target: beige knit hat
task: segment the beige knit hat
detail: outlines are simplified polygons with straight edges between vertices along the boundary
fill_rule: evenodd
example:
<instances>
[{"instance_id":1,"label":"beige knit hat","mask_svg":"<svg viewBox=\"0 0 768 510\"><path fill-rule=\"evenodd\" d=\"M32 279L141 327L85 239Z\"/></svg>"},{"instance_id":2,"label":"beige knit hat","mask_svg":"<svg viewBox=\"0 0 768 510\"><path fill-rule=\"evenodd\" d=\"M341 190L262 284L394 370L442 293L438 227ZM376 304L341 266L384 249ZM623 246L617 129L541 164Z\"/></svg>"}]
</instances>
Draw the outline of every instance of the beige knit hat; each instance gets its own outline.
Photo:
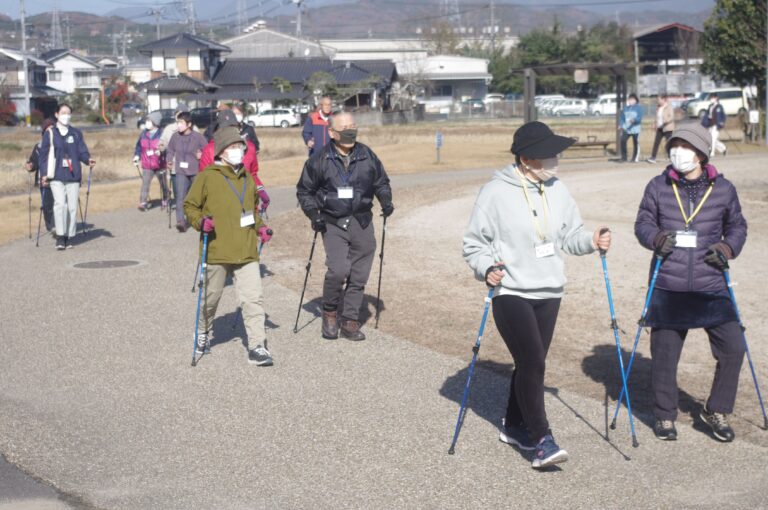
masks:
<instances>
[{"instance_id":1,"label":"beige knit hat","mask_svg":"<svg viewBox=\"0 0 768 510\"><path fill-rule=\"evenodd\" d=\"M669 153L672 142L677 138L685 141L692 145L695 149L708 158L711 150L711 135L709 131L699 123L693 122L689 122L680 125L675 129L666 145L666 151Z\"/></svg>"}]
</instances>

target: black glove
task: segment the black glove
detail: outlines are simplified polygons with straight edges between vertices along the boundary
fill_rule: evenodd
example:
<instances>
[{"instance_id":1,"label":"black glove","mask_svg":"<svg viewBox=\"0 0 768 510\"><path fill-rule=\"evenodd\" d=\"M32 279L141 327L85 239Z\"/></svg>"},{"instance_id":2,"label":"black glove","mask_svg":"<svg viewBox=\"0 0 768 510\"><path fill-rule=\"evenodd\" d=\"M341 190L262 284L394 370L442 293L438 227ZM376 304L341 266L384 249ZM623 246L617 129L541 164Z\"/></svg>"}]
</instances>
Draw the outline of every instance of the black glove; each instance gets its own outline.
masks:
<instances>
[{"instance_id":1,"label":"black glove","mask_svg":"<svg viewBox=\"0 0 768 510\"><path fill-rule=\"evenodd\" d=\"M728 246L723 243L715 243L709 247L704 257L705 262L722 271L728 269L728 260L730 257L730 250Z\"/></svg>"},{"instance_id":2,"label":"black glove","mask_svg":"<svg viewBox=\"0 0 768 510\"><path fill-rule=\"evenodd\" d=\"M321 214L317 214L313 219L311 224L313 231L321 233L325 233L327 229L326 223L324 218Z\"/></svg>"},{"instance_id":3,"label":"black glove","mask_svg":"<svg viewBox=\"0 0 768 510\"><path fill-rule=\"evenodd\" d=\"M655 237L653 245L658 255L665 257L671 253L676 245L676 233L672 231L662 231Z\"/></svg>"},{"instance_id":4,"label":"black glove","mask_svg":"<svg viewBox=\"0 0 768 510\"><path fill-rule=\"evenodd\" d=\"M390 216L394 211L394 207L391 203L385 204L387 205L382 206L382 213L385 218Z\"/></svg>"}]
</instances>

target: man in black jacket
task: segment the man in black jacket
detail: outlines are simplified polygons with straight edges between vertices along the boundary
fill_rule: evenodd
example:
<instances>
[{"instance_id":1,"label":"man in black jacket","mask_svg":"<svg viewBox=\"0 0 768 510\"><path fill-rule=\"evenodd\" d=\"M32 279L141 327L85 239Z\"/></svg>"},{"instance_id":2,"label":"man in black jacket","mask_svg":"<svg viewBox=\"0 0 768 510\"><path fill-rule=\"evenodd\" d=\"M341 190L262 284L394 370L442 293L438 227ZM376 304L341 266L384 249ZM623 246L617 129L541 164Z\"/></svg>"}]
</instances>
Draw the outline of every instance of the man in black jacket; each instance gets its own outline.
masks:
<instances>
[{"instance_id":1,"label":"man in black jacket","mask_svg":"<svg viewBox=\"0 0 768 510\"><path fill-rule=\"evenodd\" d=\"M331 118L329 133L334 142L325 146L306 161L297 188L297 196L303 211L312 222L312 229L323 234L327 269L323 291L323 313L322 336L327 339L335 339L340 335L351 340L364 340L365 336L360 329L359 315L364 296L364 289L370 274L376 248L372 211L374 194L378 200L385 218L394 212L389 179L380 161L370 148L356 141L357 127L351 113L339 113Z\"/></svg>"}]
</instances>

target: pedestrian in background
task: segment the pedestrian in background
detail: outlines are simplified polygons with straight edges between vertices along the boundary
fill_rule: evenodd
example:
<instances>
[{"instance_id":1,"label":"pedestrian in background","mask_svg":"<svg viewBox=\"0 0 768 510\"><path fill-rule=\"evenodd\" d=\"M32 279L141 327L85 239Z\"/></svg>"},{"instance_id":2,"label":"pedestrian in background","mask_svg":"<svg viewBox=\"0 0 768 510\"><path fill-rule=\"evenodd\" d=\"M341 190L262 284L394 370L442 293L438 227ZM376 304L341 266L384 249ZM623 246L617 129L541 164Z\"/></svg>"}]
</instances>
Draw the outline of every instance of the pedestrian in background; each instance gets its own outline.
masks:
<instances>
[{"instance_id":1,"label":"pedestrian in background","mask_svg":"<svg viewBox=\"0 0 768 510\"><path fill-rule=\"evenodd\" d=\"M308 149L310 157L327 145L331 139L329 132L329 121L332 111L332 99L328 96L323 96L316 111L311 113L306 120L302 130L302 135L304 142Z\"/></svg>"},{"instance_id":2,"label":"pedestrian in background","mask_svg":"<svg viewBox=\"0 0 768 510\"><path fill-rule=\"evenodd\" d=\"M620 125L619 129L621 132L620 146L621 154L621 162L627 162L627 142L630 137L633 141L633 150L631 162L637 162L639 155L639 137L642 127L643 109L638 103L638 98L634 93L629 95L626 106L622 110L620 116Z\"/></svg>"},{"instance_id":3,"label":"pedestrian in background","mask_svg":"<svg viewBox=\"0 0 768 510\"><path fill-rule=\"evenodd\" d=\"M197 340L199 354L206 352L211 341L212 323L228 276L234 280L247 334L248 361L259 366L273 365L273 360L266 343L265 318L258 248L259 242L266 243L272 237L258 213L259 195L251 177L243 167L245 144L235 126L225 126L218 129L214 136L215 162L204 169L195 179L184 203L184 209L189 222L195 229L208 234L207 265L205 289L206 298L202 316L204 327Z\"/></svg>"},{"instance_id":4,"label":"pedestrian in background","mask_svg":"<svg viewBox=\"0 0 768 510\"><path fill-rule=\"evenodd\" d=\"M48 129L43 135L40 148L39 167L45 170L45 178L49 185L54 199L54 220L57 239L56 248L60 250L73 247L71 242L76 234L79 191L82 178L82 163L94 167L96 162L91 157L81 131L71 126L71 107L65 103L60 103L55 114L56 124Z\"/></svg>"},{"instance_id":5,"label":"pedestrian in background","mask_svg":"<svg viewBox=\"0 0 768 510\"><path fill-rule=\"evenodd\" d=\"M675 128L674 115L674 110L666 95L659 95L657 99L656 125L655 136L651 156L647 161L649 163L656 163L656 159L659 147L662 139L669 140Z\"/></svg>"},{"instance_id":6,"label":"pedestrian in background","mask_svg":"<svg viewBox=\"0 0 768 510\"><path fill-rule=\"evenodd\" d=\"M241 138L242 138L251 142L255 148L257 153L260 151L260 143L256 134L254 127L247 123L244 116L243 109L237 105L233 105L231 109L235 117Z\"/></svg>"},{"instance_id":7,"label":"pedestrian in background","mask_svg":"<svg viewBox=\"0 0 768 510\"><path fill-rule=\"evenodd\" d=\"M722 271L727 268L727 261L739 255L746 241L747 228L735 187L708 162L712 139L706 128L695 123L679 126L667 144L671 165L647 184L636 218L635 234L641 245L663 257L646 319L646 325L651 327L651 386L654 397L654 434L661 440L676 440L675 422L678 412L677 369L685 339L690 329L703 328L707 333L712 353L716 360L714 378L709 397L699 415L717 439L725 442L732 441L735 435L726 418L734 408L740 371L745 351L743 336Z\"/></svg>"},{"instance_id":8,"label":"pedestrian in background","mask_svg":"<svg viewBox=\"0 0 768 510\"><path fill-rule=\"evenodd\" d=\"M41 206L46 230L49 232L53 231L55 227L53 216L53 206L54 200L46 176L40 174L40 146L42 141L42 137L40 142L36 143L25 165L28 172L34 173L34 186L39 187L41 198ZM45 119L40 127L43 134L54 124L53 119Z\"/></svg>"},{"instance_id":9,"label":"pedestrian in background","mask_svg":"<svg viewBox=\"0 0 768 510\"><path fill-rule=\"evenodd\" d=\"M178 103L174 111L174 118L176 122L170 123L163 128L159 147L161 151L166 151L173 134L177 132L179 115L185 112L189 112L189 109L187 105L183 103ZM180 204L183 204L183 199L178 201L177 186L175 177L176 171L175 166L169 164L170 180L172 193L177 205L177 212ZM192 130L196 132L200 131L192 124ZM166 156L167 161L171 161L167 158Z\"/></svg>"},{"instance_id":10,"label":"pedestrian in background","mask_svg":"<svg viewBox=\"0 0 768 510\"><path fill-rule=\"evenodd\" d=\"M181 112L177 117L177 129L170 139L166 153L168 166L174 170L176 184L175 189L177 205L183 203L194 179L199 174L199 160L202 154L202 149L208 144L203 135L193 130L192 118L190 112ZM176 227L179 232L185 232L188 226L184 213L183 207L176 207Z\"/></svg>"},{"instance_id":11,"label":"pedestrian in background","mask_svg":"<svg viewBox=\"0 0 768 510\"><path fill-rule=\"evenodd\" d=\"M162 133L159 127L162 120L162 115L158 110L148 115L145 124L145 128L139 135L135 148L133 163L141 165L142 173L142 184L140 192L140 201L138 207L139 211L146 211L150 206L147 201L152 179L157 176L162 192L161 208L168 207L168 194L167 183L163 173L166 167L165 155L160 146Z\"/></svg>"},{"instance_id":12,"label":"pedestrian in background","mask_svg":"<svg viewBox=\"0 0 768 510\"><path fill-rule=\"evenodd\" d=\"M723 107L719 102L719 96L715 93L709 94L710 105L706 114L702 120L702 126L709 129L711 140L711 147L708 155L710 159L714 157L716 151L726 155L727 149L723 143L719 141L719 131L724 128L726 121L726 115Z\"/></svg>"},{"instance_id":13,"label":"pedestrian in background","mask_svg":"<svg viewBox=\"0 0 768 510\"><path fill-rule=\"evenodd\" d=\"M326 255L327 270L324 281L322 303L322 337L335 340L338 336L357 341L364 340L365 336L361 330L360 314L363 302L365 286L370 275L376 247L372 210L374 196L379 200L384 218L393 214L392 193L388 177L380 160L370 148L357 141L358 130L352 115L348 113L339 113L330 118L330 134L332 141L306 161L297 187L297 196L303 212L311 221L312 230L322 234Z\"/></svg>"},{"instance_id":14,"label":"pedestrian in background","mask_svg":"<svg viewBox=\"0 0 768 510\"><path fill-rule=\"evenodd\" d=\"M574 143L574 139L555 135L546 124L536 121L525 124L515 132L511 150L515 157L515 163L498 172L479 192L463 241L463 256L477 277L495 290L493 300L493 316L497 327L514 360L507 407L499 439L523 450L535 451L531 467L539 469L567 461L568 453L557 445L548 422L544 402L545 361L552 339L566 280L561 251L574 255L587 255L598 249L609 250L611 237L607 228L601 227L592 232L585 230L577 205L565 186L557 177L558 155Z\"/></svg>"}]
</instances>

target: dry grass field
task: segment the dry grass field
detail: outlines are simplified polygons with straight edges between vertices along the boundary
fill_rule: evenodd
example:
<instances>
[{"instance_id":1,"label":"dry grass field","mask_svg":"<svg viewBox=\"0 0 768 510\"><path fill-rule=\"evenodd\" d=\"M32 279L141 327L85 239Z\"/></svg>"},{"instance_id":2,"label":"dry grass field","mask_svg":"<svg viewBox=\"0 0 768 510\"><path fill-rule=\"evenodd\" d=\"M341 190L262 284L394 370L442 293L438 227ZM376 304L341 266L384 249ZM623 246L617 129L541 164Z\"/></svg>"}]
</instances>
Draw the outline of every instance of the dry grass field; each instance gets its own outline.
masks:
<instances>
[{"instance_id":1,"label":"dry grass field","mask_svg":"<svg viewBox=\"0 0 768 510\"><path fill-rule=\"evenodd\" d=\"M374 148L390 174L442 171L470 168L492 168L502 166L510 160L509 150L514 129L521 124L521 119L507 120L426 123L380 127L361 127L359 139ZM139 182L137 172L131 161L138 131L130 128L116 128L84 133L91 155L98 161L93 176L94 187L90 196L89 212L100 212L134 206L138 200ZM22 168L35 142L39 140L40 132L19 129L0 134L0 212L5 220L0 227L0 243L25 236L28 229L28 174ZM262 129L258 131L262 149L259 155L260 175L267 187L293 185L298 179L306 155L299 129ZM615 134L612 119L574 118L570 119L544 119L557 133L585 140L593 136L599 140L614 140ZM580 148L567 151L565 158L604 158L602 148ZM643 155L649 155L653 139L649 117L641 142ZM437 129L443 133L444 141L439 164L437 164L434 140ZM756 147L738 143L729 143L733 153L753 151ZM40 195L32 193L33 229L36 225ZM738 128L729 126L729 134L738 135ZM156 198L160 194L154 181L152 192Z\"/></svg>"}]
</instances>

